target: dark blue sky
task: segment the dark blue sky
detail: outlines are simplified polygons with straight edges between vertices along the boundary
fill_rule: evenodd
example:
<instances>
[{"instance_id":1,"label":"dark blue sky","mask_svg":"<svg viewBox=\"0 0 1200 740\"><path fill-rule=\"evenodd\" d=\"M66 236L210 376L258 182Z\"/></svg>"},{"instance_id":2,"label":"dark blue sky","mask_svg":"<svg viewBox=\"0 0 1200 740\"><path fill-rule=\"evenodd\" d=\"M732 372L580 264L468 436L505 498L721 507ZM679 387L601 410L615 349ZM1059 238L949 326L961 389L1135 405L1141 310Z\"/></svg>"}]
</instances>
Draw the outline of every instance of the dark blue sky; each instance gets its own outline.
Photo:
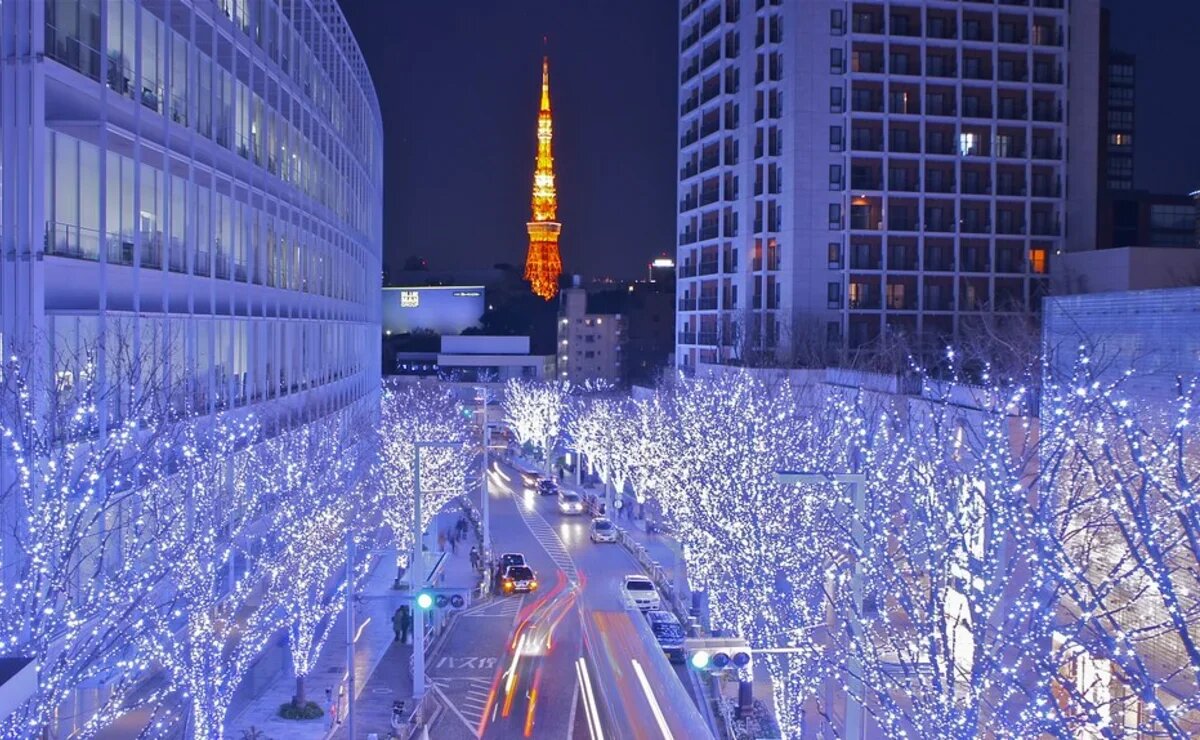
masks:
<instances>
[{"instance_id":1,"label":"dark blue sky","mask_svg":"<svg viewBox=\"0 0 1200 740\"><path fill-rule=\"evenodd\" d=\"M426 256L432 268L481 267L504 261L523 265L534 153L542 36L549 36L564 270L591 276L639 277L653 255L674 250L677 2L673 0L340 0L368 60L382 104L385 130L385 262L399 266L407 255ZM1136 178L1139 188L1183 193L1200 187L1200 139L1194 132L1200 117L1195 40L1200 38L1200 0L1105 0L1112 10L1113 45L1138 55Z\"/></svg>"},{"instance_id":2,"label":"dark blue sky","mask_svg":"<svg viewBox=\"0 0 1200 740\"><path fill-rule=\"evenodd\" d=\"M562 252L565 272L624 277L644 275L647 262L657 253L674 250L676 51L676 1L666 0L340 0L367 59L380 97L385 129L385 262L398 265L409 255L426 256L432 268L477 267L505 261L523 265L527 240L524 223L529 219L543 34L549 38Z\"/></svg>"}]
</instances>

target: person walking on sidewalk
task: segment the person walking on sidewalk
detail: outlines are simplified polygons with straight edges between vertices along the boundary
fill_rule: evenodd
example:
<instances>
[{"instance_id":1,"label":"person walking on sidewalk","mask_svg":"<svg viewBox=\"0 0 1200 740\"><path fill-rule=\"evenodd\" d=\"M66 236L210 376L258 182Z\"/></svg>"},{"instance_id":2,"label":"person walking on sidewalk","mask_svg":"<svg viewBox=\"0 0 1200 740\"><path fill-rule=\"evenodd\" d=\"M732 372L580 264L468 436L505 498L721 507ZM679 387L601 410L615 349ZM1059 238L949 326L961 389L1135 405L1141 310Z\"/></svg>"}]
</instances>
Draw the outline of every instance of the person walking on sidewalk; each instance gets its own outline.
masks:
<instances>
[{"instance_id":1,"label":"person walking on sidewalk","mask_svg":"<svg viewBox=\"0 0 1200 740\"><path fill-rule=\"evenodd\" d=\"M445 552L446 546L446 541L447 539L445 531L439 532L438 539L438 543L440 551Z\"/></svg>"},{"instance_id":2,"label":"person walking on sidewalk","mask_svg":"<svg viewBox=\"0 0 1200 740\"><path fill-rule=\"evenodd\" d=\"M471 565L473 569L478 569L479 565L478 560L478 554L476 546L472 545L469 555Z\"/></svg>"},{"instance_id":3,"label":"person walking on sidewalk","mask_svg":"<svg viewBox=\"0 0 1200 740\"><path fill-rule=\"evenodd\" d=\"M404 607L399 607L391 617L391 633L395 634L396 638L390 642L398 643L404 636Z\"/></svg>"},{"instance_id":4,"label":"person walking on sidewalk","mask_svg":"<svg viewBox=\"0 0 1200 740\"><path fill-rule=\"evenodd\" d=\"M399 641L403 644L407 644L412 631L412 617L408 605L401 605L396 611L393 617L393 626L397 641Z\"/></svg>"},{"instance_id":5,"label":"person walking on sidewalk","mask_svg":"<svg viewBox=\"0 0 1200 740\"><path fill-rule=\"evenodd\" d=\"M457 547L459 539L458 534L453 530L451 530L449 540L450 538L451 550L453 554L457 554Z\"/></svg>"}]
</instances>

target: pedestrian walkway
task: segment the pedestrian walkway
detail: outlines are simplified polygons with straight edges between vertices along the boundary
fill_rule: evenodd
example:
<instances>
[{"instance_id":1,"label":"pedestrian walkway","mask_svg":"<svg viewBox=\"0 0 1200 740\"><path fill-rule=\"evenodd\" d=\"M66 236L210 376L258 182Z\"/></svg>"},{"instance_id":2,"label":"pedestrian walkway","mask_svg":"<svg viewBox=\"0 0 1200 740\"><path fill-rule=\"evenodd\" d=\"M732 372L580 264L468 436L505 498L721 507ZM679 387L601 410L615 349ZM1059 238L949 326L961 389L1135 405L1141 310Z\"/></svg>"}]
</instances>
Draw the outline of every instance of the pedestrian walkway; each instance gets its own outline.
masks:
<instances>
[{"instance_id":1,"label":"pedestrian walkway","mask_svg":"<svg viewBox=\"0 0 1200 740\"><path fill-rule=\"evenodd\" d=\"M356 602L354 635L355 699L355 737L360 738L376 732L381 739L390 731L393 701L404 701L406 718L414 708L411 678L412 645L395 641L391 618L400 605L411 603L409 591L392 589L396 575L394 551L373 555L376 560ZM305 721L286 720L278 716L280 705L291 700L296 688L285 641L269 650L284 650L283 657L266 655L259 663L267 661L276 668L271 678L261 681L248 681L233 703L226 726L226 737L240 737L253 726L266 738L306 740L349 739L346 724L348 691L346 622L344 613L337 620L306 685L307 698L320 703L327 713L321 719ZM479 575L470 565L469 550L475 539L470 528L466 537L458 543L457 554L447 542L440 586L474 591ZM433 520L431 532L446 532L458 522L459 510L454 504ZM437 647L437 639L431 639L426 652Z\"/></svg>"}]
</instances>

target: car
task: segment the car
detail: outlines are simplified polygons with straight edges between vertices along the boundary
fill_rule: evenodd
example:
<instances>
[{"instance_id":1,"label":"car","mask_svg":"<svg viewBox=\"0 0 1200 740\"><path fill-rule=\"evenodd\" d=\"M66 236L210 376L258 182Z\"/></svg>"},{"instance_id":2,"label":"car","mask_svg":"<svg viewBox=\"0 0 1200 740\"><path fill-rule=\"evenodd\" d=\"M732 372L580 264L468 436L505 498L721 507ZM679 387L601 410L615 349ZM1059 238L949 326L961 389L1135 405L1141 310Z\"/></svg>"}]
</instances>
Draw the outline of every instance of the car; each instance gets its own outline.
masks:
<instances>
[{"instance_id":1,"label":"car","mask_svg":"<svg viewBox=\"0 0 1200 740\"><path fill-rule=\"evenodd\" d=\"M663 610L650 610L644 613L657 641L671 662L683 662L685 658L685 641L686 635L683 627L678 618L671 612Z\"/></svg>"},{"instance_id":2,"label":"car","mask_svg":"<svg viewBox=\"0 0 1200 740\"><path fill-rule=\"evenodd\" d=\"M656 610L661 609L661 598L653 582L648 576L631 574L624 577L622 585L622 592L626 607L644 610Z\"/></svg>"},{"instance_id":3,"label":"car","mask_svg":"<svg viewBox=\"0 0 1200 740\"><path fill-rule=\"evenodd\" d=\"M538 487L540 477L536 472L523 471L521 474L523 483L526 487L533 488Z\"/></svg>"},{"instance_id":4,"label":"car","mask_svg":"<svg viewBox=\"0 0 1200 740\"><path fill-rule=\"evenodd\" d=\"M569 515L576 514L580 514L584 512L584 504L582 499L578 493L571 491L563 490L558 493L558 508L560 513Z\"/></svg>"},{"instance_id":5,"label":"car","mask_svg":"<svg viewBox=\"0 0 1200 740\"><path fill-rule=\"evenodd\" d=\"M538 491L540 495L554 495L558 493L558 486L554 481L548 478L543 478L538 483Z\"/></svg>"},{"instance_id":6,"label":"car","mask_svg":"<svg viewBox=\"0 0 1200 740\"><path fill-rule=\"evenodd\" d=\"M522 592L530 592L537 589L538 583L536 573L526 565L508 567L501 579L501 587L502 593L507 594Z\"/></svg>"},{"instance_id":7,"label":"car","mask_svg":"<svg viewBox=\"0 0 1200 740\"><path fill-rule=\"evenodd\" d=\"M589 535L592 541L598 543L614 543L618 542L618 531L615 525L607 517L597 517L592 520L589 530Z\"/></svg>"},{"instance_id":8,"label":"car","mask_svg":"<svg viewBox=\"0 0 1200 740\"><path fill-rule=\"evenodd\" d=\"M510 552L501 555L500 560L500 569L503 571L512 566L523 566L527 565L525 557L522 553Z\"/></svg>"}]
</instances>

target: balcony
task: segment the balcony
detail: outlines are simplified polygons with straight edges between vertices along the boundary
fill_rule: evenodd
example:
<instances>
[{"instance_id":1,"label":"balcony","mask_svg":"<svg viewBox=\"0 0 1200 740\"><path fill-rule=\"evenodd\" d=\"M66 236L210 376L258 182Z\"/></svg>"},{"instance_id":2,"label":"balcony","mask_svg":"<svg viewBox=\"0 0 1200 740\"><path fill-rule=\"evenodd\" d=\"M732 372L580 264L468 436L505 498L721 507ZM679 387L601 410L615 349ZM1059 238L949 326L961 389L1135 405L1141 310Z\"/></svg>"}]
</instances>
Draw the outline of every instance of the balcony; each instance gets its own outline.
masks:
<instances>
[{"instance_id":1,"label":"balcony","mask_svg":"<svg viewBox=\"0 0 1200 740\"><path fill-rule=\"evenodd\" d=\"M679 278L688 278L695 277L697 273L695 263L685 262L678 266L678 274Z\"/></svg>"},{"instance_id":2,"label":"balcony","mask_svg":"<svg viewBox=\"0 0 1200 740\"><path fill-rule=\"evenodd\" d=\"M717 259L712 259L710 260L701 260L699 267L699 275L704 276L716 274L719 268Z\"/></svg>"},{"instance_id":3,"label":"balcony","mask_svg":"<svg viewBox=\"0 0 1200 740\"><path fill-rule=\"evenodd\" d=\"M714 223L713 224L702 226L699 233L699 240L709 240L717 238L718 234L718 225Z\"/></svg>"},{"instance_id":4,"label":"balcony","mask_svg":"<svg viewBox=\"0 0 1200 740\"><path fill-rule=\"evenodd\" d=\"M696 339L697 335L696 332L691 332L686 331L682 332L679 332L677 336L677 344L696 344Z\"/></svg>"},{"instance_id":5,"label":"balcony","mask_svg":"<svg viewBox=\"0 0 1200 740\"><path fill-rule=\"evenodd\" d=\"M695 297L685 296L678 301L678 309L681 311L692 311L696 310L697 302Z\"/></svg>"},{"instance_id":6,"label":"balcony","mask_svg":"<svg viewBox=\"0 0 1200 740\"><path fill-rule=\"evenodd\" d=\"M717 346L717 332L713 331L709 332L699 332L696 336L696 344L700 345L713 346Z\"/></svg>"},{"instance_id":7,"label":"balcony","mask_svg":"<svg viewBox=\"0 0 1200 740\"><path fill-rule=\"evenodd\" d=\"M698 303L698 308L701 310L715 310L718 306L718 299L716 295L710 296L700 296Z\"/></svg>"}]
</instances>

